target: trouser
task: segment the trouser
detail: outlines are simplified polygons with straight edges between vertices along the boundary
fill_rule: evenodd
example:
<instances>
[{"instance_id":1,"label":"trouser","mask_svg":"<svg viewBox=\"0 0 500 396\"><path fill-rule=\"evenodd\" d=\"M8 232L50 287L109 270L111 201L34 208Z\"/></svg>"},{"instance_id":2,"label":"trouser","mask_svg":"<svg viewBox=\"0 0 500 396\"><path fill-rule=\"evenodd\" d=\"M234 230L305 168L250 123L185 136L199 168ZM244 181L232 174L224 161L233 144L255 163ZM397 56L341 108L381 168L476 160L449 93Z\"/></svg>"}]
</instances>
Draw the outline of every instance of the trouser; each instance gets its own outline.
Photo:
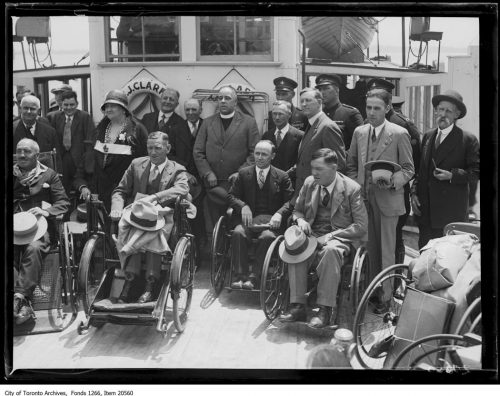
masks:
<instances>
[{"instance_id":1,"label":"trouser","mask_svg":"<svg viewBox=\"0 0 500 396\"><path fill-rule=\"evenodd\" d=\"M250 274L248 259L248 247L251 245L253 237L257 236L258 240L255 250L255 255L253 269L253 273L258 277L260 276L264 260L268 249L271 243L276 239L277 235L273 230L265 230L259 233L252 232L245 226L239 224L234 229L231 237L232 257L232 264L234 269L237 274L246 275Z\"/></svg>"},{"instance_id":2,"label":"trouser","mask_svg":"<svg viewBox=\"0 0 500 396\"><path fill-rule=\"evenodd\" d=\"M204 215L207 238L211 238L214 229L217 222L221 216L225 215L228 207L227 196L230 187L230 183L226 180L219 180L219 184L215 189L206 189L206 195L203 201Z\"/></svg>"},{"instance_id":3,"label":"trouser","mask_svg":"<svg viewBox=\"0 0 500 396\"><path fill-rule=\"evenodd\" d=\"M39 284L41 275L42 264L50 247L50 240L49 235L47 232L42 238L27 245L19 246L15 245L14 253L17 260L14 260L15 272L15 279L14 292L19 293L30 299L36 286Z\"/></svg>"},{"instance_id":4,"label":"trouser","mask_svg":"<svg viewBox=\"0 0 500 396\"><path fill-rule=\"evenodd\" d=\"M345 257L349 255L350 249L349 245L335 239L329 241L309 259L303 262L288 264L288 269L290 285L290 302L295 303L306 304L307 298L307 278L310 267L314 267L319 279L317 289L317 304L329 307L335 307L337 302L337 294L341 273L341 268Z\"/></svg>"},{"instance_id":5,"label":"trouser","mask_svg":"<svg viewBox=\"0 0 500 396\"><path fill-rule=\"evenodd\" d=\"M433 228L428 225L423 224L419 224L419 238L418 243L419 249L420 249L426 245L429 241L431 239L439 238L443 236L443 228Z\"/></svg>"},{"instance_id":6,"label":"trouser","mask_svg":"<svg viewBox=\"0 0 500 396\"><path fill-rule=\"evenodd\" d=\"M76 166L73 159L72 154L68 151L64 151L62 155L62 183L67 195L69 196L71 189L72 191L72 186L74 178L76 171Z\"/></svg>"},{"instance_id":7,"label":"trouser","mask_svg":"<svg viewBox=\"0 0 500 396\"><path fill-rule=\"evenodd\" d=\"M156 280L159 279L161 267L161 255L156 253L150 252L144 252L146 268L145 277L146 281L152 277ZM136 253L129 256L125 268L125 273L133 273L136 277L140 276L142 265L141 265L143 253Z\"/></svg>"},{"instance_id":8,"label":"trouser","mask_svg":"<svg viewBox=\"0 0 500 396\"><path fill-rule=\"evenodd\" d=\"M405 253L405 247L403 237L403 228L410 213L410 207L411 209L410 200L410 186L408 182L404 187L404 196L405 210L405 214L399 216L396 228L396 237L395 260L395 264L404 263Z\"/></svg>"},{"instance_id":9,"label":"trouser","mask_svg":"<svg viewBox=\"0 0 500 396\"><path fill-rule=\"evenodd\" d=\"M206 240L206 236L205 231L206 229L205 224L204 211L204 207L203 203L205 195L203 188L202 191L198 197L193 201L193 203L197 209L197 213L195 218L189 220L191 227L192 232L195 237L197 244L198 254L199 252L200 243L204 240Z\"/></svg>"}]
</instances>

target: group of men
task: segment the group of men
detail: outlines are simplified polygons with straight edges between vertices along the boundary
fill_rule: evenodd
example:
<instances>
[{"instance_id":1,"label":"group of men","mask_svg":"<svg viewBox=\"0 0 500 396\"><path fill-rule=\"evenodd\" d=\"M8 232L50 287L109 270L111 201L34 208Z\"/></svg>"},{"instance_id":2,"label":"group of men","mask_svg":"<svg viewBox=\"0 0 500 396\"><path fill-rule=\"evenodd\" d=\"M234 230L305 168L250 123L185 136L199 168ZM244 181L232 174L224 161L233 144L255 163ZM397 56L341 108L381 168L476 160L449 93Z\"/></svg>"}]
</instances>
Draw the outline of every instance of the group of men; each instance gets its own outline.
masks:
<instances>
[{"instance_id":1,"label":"group of men","mask_svg":"<svg viewBox=\"0 0 500 396\"><path fill-rule=\"evenodd\" d=\"M192 97L184 102L185 120L175 112L179 104L180 93L171 87L162 92L159 110L145 115L141 120L149 133L162 132L148 138L148 158L134 160L113 195L112 218L121 218L124 202L129 202L138 191L146 195L145 203L161 202L163 181L173 165L185 172L185 177L173 177L169 188L187 193L187 181L197 212L193 227L199 246L206 249L216 221L230 206L233 210L232 263L235 273L233 288L252 289L256 287L267 248L278 233L285 233L285 239L280 250L281 258L289 264L291 309L280 317L285 321L306 320L306 274L313 268L319 277L317 302L319 309L308 324L315 328L329 325L335 306L341 266L352 250L367 239L372 277L385 268L404 259L402 228L410 211L410 201L420 227L420 247L431 238L438 237L447 223L467 219L469 185L479 177L479 145L476 137L456 126L456 121L465 115L466 109L461 96L454 90L435 96L432 101L436 110L438 127L425 134L421 143L420 134L409 120L393 110L391 104L393 85L378 78L369 82L366 100L366 122L357 109L339 102L339 93L342 81L337 75L321 75L316 78L316 87L300 90L300 109L292 105L298 83L284 76L274 79L276 98L268 115L269 127L261 137L254 118L239 109L237 91L230 86L222 86L217 93L218 112L201 120L202 102ZM31 148L34 153L57 148L64 166L62 185L68 194L72 187L75 165L84 160L87 142L93 140L93 124L89 114L77 109L77 97L72 90L61 92L61 109L48 115L46 121L37 115L40 103L33 95L21 98L21 116L14 128L18 157L22 159L28 139L37 141ZM40 174L40 166L24 167L22 160L18 164L19 183L27 175ZM253 237L257 237L256 259L251 267L246 253ZM33 284L18 292L19 301L29 301ZM138 301L150 301L152 289L149 285ZM376 309L382 311L386 302L381 298ZM20 274L29 270L29 266L20 265ZM144 184L141 171L147 173L148 183ZM24 316L18 307L15 317ZM139 271L134 267L129 280ZM295 224L288 228L290 215Z\"/></svg>"}]
</instances>

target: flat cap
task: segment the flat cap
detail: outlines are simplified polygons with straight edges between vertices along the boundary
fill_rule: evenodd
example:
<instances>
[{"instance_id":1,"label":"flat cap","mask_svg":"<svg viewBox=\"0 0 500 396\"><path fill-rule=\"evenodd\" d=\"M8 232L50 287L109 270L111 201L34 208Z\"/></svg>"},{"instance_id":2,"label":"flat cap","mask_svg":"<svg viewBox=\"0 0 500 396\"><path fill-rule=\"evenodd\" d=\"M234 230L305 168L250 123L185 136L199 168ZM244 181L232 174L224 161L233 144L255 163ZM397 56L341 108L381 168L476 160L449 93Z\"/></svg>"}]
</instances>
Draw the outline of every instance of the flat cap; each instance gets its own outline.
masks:
<instances>
[{"instance_id":1,"label":"flat cap","mask_svg":"<svg viewBox=\"0 0 500 396\"><path fill-rule=\"evenodd\" d=\"M335 85L339 88L342 84L342 80L341 77L335 74L322 74L320 75L315 78L316 87L324 85Z\"/></svg>"},{"instance_id":2,"label":"flat cap","mask_svg":"<svg viewBox=\"0 0 500 396\"><path fill-rule=\"evenodd\" d=\"M275 86L275 90L286 90L293 91L299 85L295 81L289 78L283 76L274 79L273 82Z\"/></svg>"},{"instance_id":3,"label":"flat cap","mask_svg":"<svg viewBox=\"0 0 500 396\"><path fill-rule=\"evenodd\" d=\"M368 90L377 89L381 89L385 90L390 93L392 92L392 91L395 87L395 85L388 81L383 79L376 78L369 81L368 82Z\"/></svg>"},{"instance_id":4,"label":"flat cap","mask_svg":"<svg viewBox=\"0 0 500 396\"><path fill-rule=\"evenodd\" d=\"M57 87L52 89L51 92L51 93L57 93L67 91L72 91L72 87L70 85L66 84L63 84Z\"/></svg>"}]
</instances>

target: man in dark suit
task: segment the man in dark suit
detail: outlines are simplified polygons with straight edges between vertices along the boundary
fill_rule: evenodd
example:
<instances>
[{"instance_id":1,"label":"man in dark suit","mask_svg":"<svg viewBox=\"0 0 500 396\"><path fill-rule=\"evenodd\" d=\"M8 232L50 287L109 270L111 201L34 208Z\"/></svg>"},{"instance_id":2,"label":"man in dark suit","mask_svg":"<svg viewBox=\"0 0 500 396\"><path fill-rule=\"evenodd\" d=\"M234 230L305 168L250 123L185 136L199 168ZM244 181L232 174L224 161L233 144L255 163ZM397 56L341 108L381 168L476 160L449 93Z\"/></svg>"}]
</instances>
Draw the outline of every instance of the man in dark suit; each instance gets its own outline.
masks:
<instances>
[{"instance_id":1,"label":"man in dark suit","mask_svg":"<svg viewBox=\"0 0 500 396\"><path fill-rule=\"evenodd\" d=\"M19 141L24 138L28 138L36 141L38 144L40 152L47 152L56 149L59 155L61 151L58 141L55 129L51 126L38 120L38 112L40 108L40 102L38 98L32 95L27 95L22 98L21 103L21 118L15 121L13 125L14 137L14 150Z\"/></svg>"},{"instance_id":2,"label":"man in dark suit","mask_svg":"<svg viewBox=\"0 0 500 396\"><path fill-rule=\"evenodd\" d=\"M254 163L253 153L256 143L261 140L255 119L237 110L237 92L232 86L224 86L219 89L218 98L219 112L210 117L205 119L197 135L194 148L194 157L197 169L206 189L206 195L205 217L207 234L211 234L216 222L225 211L227 206L227 193L233 180L236 178L238 170Z\"/></svg>"},{"instance_id":3,"label":"man in dark suit","mask_svg":"<svg viewBox=\"0 0 500 396\"><path fill-rule=\"evenodd\" d=\"M291 115L291 105L288 101L279 100L273 103L273 107L271 112L275 127L275 129L270 129L262 135L262 140L270 140L276 147L276 153L271 163L275 167L287 172L293 181L295 180L294 169L297 159L299 145L305 133L294 127L289 124L289 120Z\"/></svg>"},{"instance_id":4,"label":"man in dark suit","mask_svg":"<svg viewBox=\"0 0 500 396\"><path fill-rule=\"evenodd\" d=\"M289 102L291 106L291 114L289 122L291 126L300 130L304 131L307 125L307 118L305 114L298 108L293 105L292 101L295 95L295 90L298 85L295 81L289 78L285 77L278 77L273 80L275 87L276 96L276 100L281 100ZM268 114L268 130L274 130L276 126L273 119L272 114L272 110Z\"/></svg>"},{"instance_id":5,"label":"man in dark suit","mask_svg":"<svg viewBox=\"0 0 500 396\"><path fill-rule=\"evenodd\" d=\"M85 160L84 156L93 149L92 144L94 141L95 126L91 117L87 112L77 109L78 104L76 91L64 91L61 96L62 98L62 107L63 111L57 112L52 118L53 126L56 131L59 145L62 150L61 154L63 169L62 183L68 195L73 186L74 178L78 165Z\"/></svg>"},{"instance_id":6,"label":"man in dark suit","mask_svg":"<svg viewBox=\"0 0 500 396\"><path fill-rule=\"evenodd\" d=\"M241 215L241 222L235 227L231 237L232 253L232 264L236 273L235 282L231 283L231 288L242 288L252 290L258 283L263 263L269 246L276 237L278 229L283 229L291 212L290 200L293 194L293 188L289 177L285 172L272 166L271 162L275 155L275 145L266 139L257 143L254 151L255 165L240 169L234 183L229 192L229 202L234 211L234 215ZM248 262L248 247L253 236L258 237L253 270L250 274ZM269 224L271 228L267 230L252 231L252 225Z\"/></svg>"},{"instance_id":7,"label":"man in dark suit","mask_svg":"<svg viewBox=\"0 0 500 396\"><path fill-rule=\"evenodd\" d=\"M349 149L353 133L356 127L363 125L363 118L358 110L354 107L341 103L339 97L339 90L342 85L342 81L340 76L333 74L323 74L316 77L316 87L323 95L323 112L338 125L342 132L345 148L347 150Z\"/></svg>"},{"instance_id":8,"label":"man in dark suit","mask_svg":"<svg viewBox=\"0 0 500 396\"><path fill-rule=\"evenodd\" d=\"M54 110L47 113L46 117L49 122L53 127L54 125L54 117L62 112L62 94L65 92L72 91L72 87L70 85L66 84L61 84L61 85L57 87L52 89L50 92L54 94L54 98L57 104L58 108Z\"/></svg>"},{"instance_id":9,"label":"man in dark suit","mask_svg":"<svg viewBox=\"0 0 500 396\"><path fill-rule=\"evenodd\" d=\"M48 225L44 234L26 244L16 240L16 233L14 237L15 247L14 251L16 271L14 293L14 315L16 319L16 324L21 324L35 316L30 302L34 290L40 279L42 263L52 242L51 238L56 232L54 220L56 216L66 213L70 204L60 180L56 172L40 163L38 160L40 149L36 141L24 137L17 143L16 150L17 162L14 166L14 186L13 190L14 206L14 213L27 212L35 216L40 220L43 216L43 222ZM22 236L26 236L26 229Z\"/></svg>"},{"instance_id":10,"label":"man in dark suit","mask_svg":"<svg viewBox=\"0 0 500 396\"><path fill-rule=\"evenodd\" d=\"M166 88L161 95L161 104L160 111L145 114L141 121L149 133L156 131L161 131L168 134L171 147L169 158L184 166L192 176L195 172L195 166L192 151L192 140L190 130L183 118L174 111L179 103L180 93L176 90L172 88Z\"/></svg>"},{"instance_id":11,"label":"man in dark suit","mask_svg":"<svg viewBox=\"0 0 500 396\"><path fill-rule=\"evenodd\" d=\"M304 113L308 118L308 122L310 126L306 128L305 135L300 145L298 155L296 170L295 197L296 197L305 180L311 173L311 159L314 152L321 148L329 148L336 152L338 160L338 172L344 172L346 161L346 154L341 131L337 124L328 117L322 110L322 95L318 90L311 88L304 88L300 94L301 104Z\"/></svg>"},{"instance_id":12,"label":"man in dark suit","mask_svg":"<svg viewBox=\"0 0 500 396\"><path fill-rule=\"evenodd\" d=\"M467 222L469 202L469 185L479 178L479 143L477 137L470 133L463 130L456 125L456 121L464 117L467 110L461 95L457 91L450 90L442 94L434 96L432 100L436 113L438 127L425 133L422 142L422 154L419 171L412 187L412 207L419 225L419 248L425 246L430 239L437 238L442 236L444 226L452 222Z\"/></svg>"}]
</instances>

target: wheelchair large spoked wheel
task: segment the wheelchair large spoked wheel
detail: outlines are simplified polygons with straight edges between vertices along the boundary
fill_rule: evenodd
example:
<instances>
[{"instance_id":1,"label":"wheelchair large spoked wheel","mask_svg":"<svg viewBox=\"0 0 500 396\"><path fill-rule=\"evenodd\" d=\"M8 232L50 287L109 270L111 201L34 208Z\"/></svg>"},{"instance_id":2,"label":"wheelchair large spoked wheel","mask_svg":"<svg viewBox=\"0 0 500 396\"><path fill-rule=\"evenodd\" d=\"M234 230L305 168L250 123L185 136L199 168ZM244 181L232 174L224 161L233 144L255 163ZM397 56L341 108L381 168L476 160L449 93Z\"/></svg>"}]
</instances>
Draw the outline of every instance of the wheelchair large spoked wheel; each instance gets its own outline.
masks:
<instances>
[{"instance_id":1,"label":"wheelchair large spoked wheel","mask_svg":"<svg viewBox=\"0 0 500 396\"><path fill-rule=\"evenodd\" d=\"M289 295L288 277L287 266L279 257L279 246L284 238L282 235L276 238L269 247L264 261L261 279L260 292L260 299L261 307L267 319L271 321L275 319L281 312L285 310L288 303Z\"/></svg>"},{"instance_id":2,"label":"wheelchair large spoked wheel","mask_svg":"<svg viewBox=\"0 0 500 396\"><path fill-rule=\"evenodd\" d=\"M111 244L101 235L92 235L85 245L82 254L78 274L78 290L82 297L83 305L86 313L88 313L97 293L100 283L107 268L106 263L106 256L112 256Z\"/></svg>"},{"instance_id":3,"label":"wheelchair large spoked wheel","mask_svg":"<svg viewBox=\"0 0 500 396\"><path fill-rule=\"evenodd\" d=\"M351 304L353 313L354 315L360 302L368 286L369 276L369 259L367 249L361 246L356 252L353 264L353 269L351 275L350 289L349 293L349 297Z\"/></svg>"},{"instance_id":4,"label":"wheelchair large spoked wheel","mask_svg":"<svg viewBox=\"0 0 500 396\"><path fill-rule=\"evenodd\" d=\"M455 334L460 335L466 333L472 333L481 334L481 322L482 318L481 307L481 297L477 297L469 306L463 315L459 322L455 331Z\"/></svg>"},{"instance_id":5,"label":"wheelchair large spoked wheel","mask_svg":"<svg viewBox=\"0 0 500 396\"><path fill-rule=\"evenodd\" d=\"M62 247L65 266L66 278L66 287L65 302L68 298L72 300L72 303L75 303L76 298L75 291L77 290L78 268L77 261L78 263L78 258L76 255L76 249L75 242L73 234L69 230L68 223L64 223L63 226L62 237L63 245Z\"/></svg>"},{"instance_id":6,"label":"wheelchair large spoked wheel","mask_svg":"<svg viewBox=\"0 0 500 396\"><path fill-rule=\"evenodd\" d=\"M217 222L213 232L211 254L211 284L217 296L219 294L224 286L225 276L230 263L229 250L229 240L226 236L227 230L227 222L224 216L221 216Z\"/></svg>"},{"instance_id":7,"label":"wheelchair large spoked wheel","mask_svg":"<svg viewBox=\"0 0 500 396\"><path fill-rule=\"evenodd\" d=\"M173 313L174 325L179 332L183 332L185 327L188 316L192 298L194 278L194 246L191 239L184 236L179 241L176 246L172 260L171 273L171 286L170 291L173 301Z\"/></svg>"},{"instance_id":8,"label":"wheelchair large spoked wheel","mask_svg":"<svg viewBox=\"0 0 500 396\"><path fill-rule=\"evenodd\" d=\"M360 364L365 368L381 368L388 351L388 346L392 339L401 312L401 308L408 285L412 282L409 272L409 266L404 264L398 264L387 268L377 275L368 287L361 300L357 309L353 325L354 338L356 343L355 354ZM384 309L376 306L376 299L382 300Z\"/></svg>"},{"instance_id":9,"label":"wheelchair large spoked wheel","mask_svg":"<svg viewBox=\"0 0 500 396\"><path fill-rule=\"evenodd\" d=\"M428 336L411 343L401 351L392 364L392 369L423 370L430 371L434 370L445 371L453 371L459 369L469 369L463 361L459 354L459 350L470 347L476 347L480 357L481 339L482 338L469 333L464 335L450 334L440 334Z\"/></svg>"}]
</instances>

